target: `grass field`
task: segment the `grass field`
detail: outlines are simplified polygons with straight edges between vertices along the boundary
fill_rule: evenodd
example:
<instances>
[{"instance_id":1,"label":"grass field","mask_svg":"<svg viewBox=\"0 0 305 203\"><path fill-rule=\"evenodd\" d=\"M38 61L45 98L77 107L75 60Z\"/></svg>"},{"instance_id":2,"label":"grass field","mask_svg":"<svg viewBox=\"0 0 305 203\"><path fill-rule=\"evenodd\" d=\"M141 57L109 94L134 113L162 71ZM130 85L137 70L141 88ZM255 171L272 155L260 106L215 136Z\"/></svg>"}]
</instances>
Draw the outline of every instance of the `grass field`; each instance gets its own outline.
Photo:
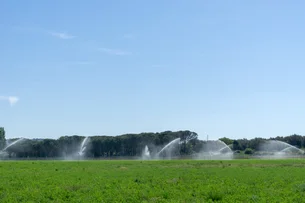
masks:
<instances>
[{"instance_id":1,"label":"grass field","mask_svg":"<svg viewBox=\"0 0 305 203\"><path fill-rule=\"evenodd\" d=\"M173 160L169 161L4 161L0 162L0 202L213 202L217 201L224 202L305 202L305 160L248 160L206 161L184 160Z\"/></svg>"}]
</instances>

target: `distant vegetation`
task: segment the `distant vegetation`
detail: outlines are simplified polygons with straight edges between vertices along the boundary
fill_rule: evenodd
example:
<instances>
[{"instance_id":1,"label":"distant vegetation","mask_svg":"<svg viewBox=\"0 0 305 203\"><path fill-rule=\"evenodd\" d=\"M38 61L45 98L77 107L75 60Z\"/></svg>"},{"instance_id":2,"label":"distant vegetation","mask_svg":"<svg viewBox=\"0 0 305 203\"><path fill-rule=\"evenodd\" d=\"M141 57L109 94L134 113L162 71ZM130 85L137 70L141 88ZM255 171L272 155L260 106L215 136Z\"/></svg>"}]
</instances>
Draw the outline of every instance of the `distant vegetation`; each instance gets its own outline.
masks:
<instances>
[{"instance_id":1,"label":"distant vegetation","mask_svg":"<svg viewBox=\"0 0 305 203\"><path fill-rule=\"evenodd\" d=\"M0 149L2 149L5 145L5 141L6 143L5 138L5 131L3 127L0 127Z\"/></svg>"},{"instance_id":2,"label":"distant vegetation","mask_svg":"<svg viewBox=\"0 0 305 203\"><path fill-rule=\"evenodd\" d=\"M94 158L103 157L128 157L141 156L144 146L147 145L150 150L155 150L155 152L171 141L177 138L184 140L191 134L196 138L189 142L181 144L178 151L176 151L176 155L185 156L200 152L202 149L205 141L198 139L197 133L186 130L174 132L168 131L157 133L126 134L117 136L91 136L89 146L86 152L85 156ZM58 139L28 139L15 146L13 146L7 150L10 157L25 158L27 157L46 158L69 156L79 151L80 144L85 137L83 136L74 135L72 136L63 136ZM252 154L259 150L259 145L267 139L260 138L250 139L238 139L236 140L224 137L224 138L219 139L225 143L236 153ZM283 141L299 148L305 148L305 136L297 135L290 135L292 136L271 138L272 139ZM7 141L13 142L16 139L5 140L5 129L0 127L0 150L4 148Z\"/></svg>"},{"instance_id":3,"label":"distant vegetation","mask_svg":"<svg viewBox=\"0 0 305 203\"><path fill-rule=\"evenodd\" d=\"M88 148L86 151L85 156L94 158L103 157L126 157L141 156L143 150L146 144L150 149L159 150L165 145L174 139L179 138L184 141L190 134L195 138L187 143L181 144L179 149L176 153L179 155L189 155L201 149L200 142L197 138L197 134L190 131L179 131L175 132L167 131L159 133L150 133L130 134L126 134L118 136L90 136L90 140ZM10 157L24 158L29 157L64 157L72 155L79 151L80 144L85 137L83 136L74 135L72 136L63 136L58 139L29 139L21 142L13 146L6 150L9 154ZM9 140L14 142L15 139Z\"/></svg>"},{"instance_id":4,"label":"distant vegetation","mask_svg":"<svg viewBox=\"0 0 305 203\"><path fill-rule=\"evenodd\" d=\"M221 140L231 147L232 150L235 151L246 151L246 149L248 153L254 153L254 152L259 150L259 147L261 143L267 140L277 140L282 141L298 148L305 148L305 136L297 135L298 134L294 134L289 136L283 137L278 137L267 139L262 138L246 139L238 139L236 140L228 138L225 137L220 139ZM249 151L252 150L251 152Z\"/></svg>"}]
</instances>

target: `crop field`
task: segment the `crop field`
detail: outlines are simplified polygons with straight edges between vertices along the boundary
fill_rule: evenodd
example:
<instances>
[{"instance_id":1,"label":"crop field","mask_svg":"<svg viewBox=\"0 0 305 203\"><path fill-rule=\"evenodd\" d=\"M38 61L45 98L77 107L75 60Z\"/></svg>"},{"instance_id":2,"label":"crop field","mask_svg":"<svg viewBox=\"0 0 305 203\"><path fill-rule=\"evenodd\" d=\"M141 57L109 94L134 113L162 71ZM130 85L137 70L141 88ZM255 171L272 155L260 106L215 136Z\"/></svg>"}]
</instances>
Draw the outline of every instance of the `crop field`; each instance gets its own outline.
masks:
<instances>
[{"instance_id":1,"label":"crop field","mask_svg":"<svg viewBox=\"0 0 305 203\"><path fill-rule=\"evenodd\" d=\"M152 161L123 161L117 160L97 161L0 161L0 202L294 202L305 202L305 159L291 159L289 160L221 160L214 161L182 160Z\"/></svg>"}]
</instances>

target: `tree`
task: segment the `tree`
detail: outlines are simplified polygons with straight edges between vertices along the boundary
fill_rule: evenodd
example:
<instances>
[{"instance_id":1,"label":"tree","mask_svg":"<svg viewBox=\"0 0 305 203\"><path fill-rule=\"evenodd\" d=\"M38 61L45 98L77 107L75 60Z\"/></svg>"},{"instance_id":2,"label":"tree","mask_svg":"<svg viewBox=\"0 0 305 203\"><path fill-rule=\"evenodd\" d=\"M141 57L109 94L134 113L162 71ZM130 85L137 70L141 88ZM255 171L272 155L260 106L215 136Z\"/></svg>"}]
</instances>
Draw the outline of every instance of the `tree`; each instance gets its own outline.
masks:
<instances>
[{"instance_id":1,"label":"tree","mask_svg":"<svg viewBox=\"0 0 305 203\"><path fill-rule=\"evenodd\" d=\"M239 142L236 140L234 140L233 143L233 150L241 150Z\"/></svg>"},{"instance_id":2,"label":"tree","mask_svg":"<svg viewBox=\"0 0 305 203\"><path fill-rule=\"evenodd\" d=\"M249 139L248 147L246 148L250 148L254 150L259 150L260 144L264 142L266 140L262 138L255 138L250 140Z\"/></svg>"},{"instance_id":3,"label":"tree","mask_svg":"<svg viewBox=\"0 0 305 203\"><path fill-rule=\"evenodd\" d=\"M229 145L233 144L233 140L232 140L228 138L225 137L218 139L222 141L227 145Z\"/></svg>"},{"instance_id":4,"label":"tree","mask_svg":"<svg viewBox=\"0 0 305 203\"><path fill-rule=\"evenodd\" d=\"M0 127L0 149L3 149L5 146L5 140L6 142L5 137L5 131L3 127Z\"/></svg>"}]
</instances>

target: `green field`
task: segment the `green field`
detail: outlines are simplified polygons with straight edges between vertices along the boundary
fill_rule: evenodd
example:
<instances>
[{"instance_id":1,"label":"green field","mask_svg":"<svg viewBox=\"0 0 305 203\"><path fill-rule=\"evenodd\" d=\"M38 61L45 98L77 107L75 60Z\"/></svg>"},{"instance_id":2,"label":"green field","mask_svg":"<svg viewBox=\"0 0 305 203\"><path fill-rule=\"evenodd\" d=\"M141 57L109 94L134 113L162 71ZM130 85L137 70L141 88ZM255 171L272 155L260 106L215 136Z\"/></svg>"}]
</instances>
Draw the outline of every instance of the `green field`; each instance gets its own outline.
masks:
<instances>
[{"instance_id":1,"label":"green field","mask_svg":"<svg viewBox=\"0 0 305 203\"><path fill-rule=\"evenodd\" d=\"M4 161L0 162L0 202L213 202L217 201L226 202L305 202L305 160L238 160L216 161L177 160L165 161Z\"/></svg>"}]
</instances>

